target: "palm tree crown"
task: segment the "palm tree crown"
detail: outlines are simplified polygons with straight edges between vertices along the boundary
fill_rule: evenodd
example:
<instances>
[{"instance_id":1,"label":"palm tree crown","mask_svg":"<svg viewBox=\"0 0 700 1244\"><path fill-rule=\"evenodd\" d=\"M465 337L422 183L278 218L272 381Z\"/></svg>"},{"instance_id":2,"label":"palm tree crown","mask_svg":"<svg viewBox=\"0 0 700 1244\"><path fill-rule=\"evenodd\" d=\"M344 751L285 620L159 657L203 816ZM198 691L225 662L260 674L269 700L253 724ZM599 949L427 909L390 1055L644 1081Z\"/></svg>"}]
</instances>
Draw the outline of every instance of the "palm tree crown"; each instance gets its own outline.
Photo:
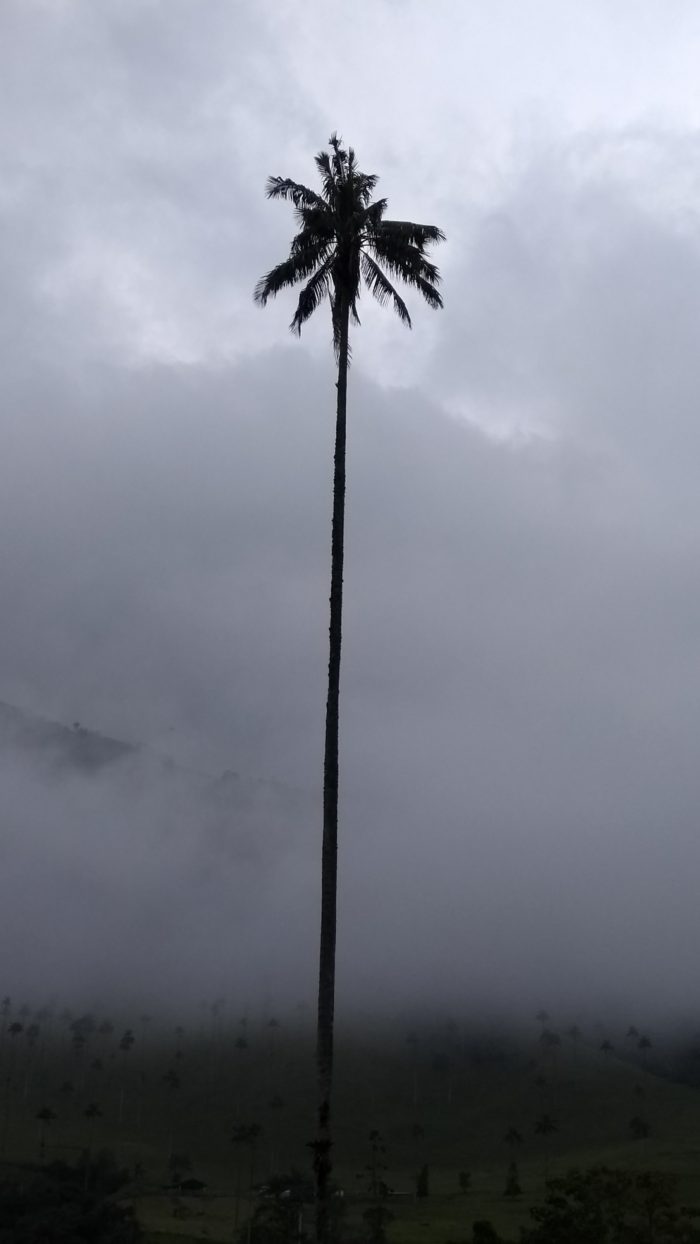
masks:
<instances>
[{"instance_id":1,"label":"palm tree crown","mask_svg":"<svg viewBox=\"0 0 700 1244\"><path fill-rule=\"evenodd\" d=\"M290 328L297 334L326 296L330 299L335 349L340 347L342 308L346 306L353 322L359 325L358 304L363 283L382 306L391 301L401 321L411 327L409 311L386 273L418 290L430 307L437 309L443 305L437 286L440 280L438 269L426 256L426 246L445 240L443 232L434 226L384 219L387 199L371 199L378 180L377 176L359 171L353 148L343 149L336 134L330 138L330 153L322 150L314 159L323 182L320 194L289 178L269 177L266 189L267 198L288 200L293 204L299 229L291 244L289 256L259 280L254 297L261 306L284 289L305 281Z\"/></svg>"}]
</instances>

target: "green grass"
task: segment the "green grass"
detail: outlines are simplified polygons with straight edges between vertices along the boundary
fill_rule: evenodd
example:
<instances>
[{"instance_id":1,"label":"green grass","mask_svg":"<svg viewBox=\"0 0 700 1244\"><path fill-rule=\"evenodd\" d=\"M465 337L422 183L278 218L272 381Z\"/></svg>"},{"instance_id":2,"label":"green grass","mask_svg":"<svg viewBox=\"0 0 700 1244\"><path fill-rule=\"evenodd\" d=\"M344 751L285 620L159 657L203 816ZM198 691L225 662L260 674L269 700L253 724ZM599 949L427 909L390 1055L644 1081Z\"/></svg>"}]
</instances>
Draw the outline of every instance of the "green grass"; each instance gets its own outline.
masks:
<instances>
[{"instance_id":1,"label":"green grass","mask_svg":"<svg viewBox=\"0 0 700 1244\"><path fill-rule=\"evenodd\" d=\"M473 1220L488 1217L503 1235L515 1240L531 1206L543 1197L545 1177L593 1164L674 1171L682 1200L700 1204L700 1091L662 1078L634 1062L601 1053L596 1042L574 1046L564 1038L554 1057L541 1049L536 1030L524 1038L489 1034L478 1036L437 1026L409 1045L404 1028L341 1036L338 1042L335 1100L335 1177L345 1190L348 1239L359 1239L367 1196L370 1129L380 1130L386 1149L386 1182L400 1195L388 1201L395 1218L389 1233L395 1244L468 1240ZM251 1151L230 1141L235 1124L256 1122L262 1129L254 1157L254 1179L310 1166L308 1143L313 1137L315 1085L312 1042L297 1026L231 1025L209 1020L179 1042L173 1032L134 1029L137 1039L128 1054L118 1050L123 1023L110 1035L90 1034L82 1051L72 1045L68 1019L56 1020L32 1051L22 1037L4 1038L0 1052L0 1148L5 1161L37 1161L40 1130L35 1114L46 1105L58 1116L46 1129L47 1157L75 1160L90 1142L93 1153L106 1146L137 1176L127 1191L153 1244L196 1239L231 1240L239 1180L239 1220L246 1218ZM187 1154L194 1175L208 1183L205 1195L177 1198L167 1187L169 1153ZM513 1126L524 1138L516 1153L523 1194L515 1203L503 1197L510 1152L503 1136ZM430 1197L415 1201L415 1174L425 1162L430 1167ZM639 1141L632 1138L628 1122L635 1114L649 1122L650 1136ZM535 1133L536 1120L547 1113L558 1127L549 1140ZM103 1114L90 1125L83 1112L94 1101ZM459 1171L470 1171L470 1192L459 1192ZM168 1072L176 1073L179 1087L168 1086ZM244 1032L247 1048L235 1047Z\"/></svg>"}]
</instances>

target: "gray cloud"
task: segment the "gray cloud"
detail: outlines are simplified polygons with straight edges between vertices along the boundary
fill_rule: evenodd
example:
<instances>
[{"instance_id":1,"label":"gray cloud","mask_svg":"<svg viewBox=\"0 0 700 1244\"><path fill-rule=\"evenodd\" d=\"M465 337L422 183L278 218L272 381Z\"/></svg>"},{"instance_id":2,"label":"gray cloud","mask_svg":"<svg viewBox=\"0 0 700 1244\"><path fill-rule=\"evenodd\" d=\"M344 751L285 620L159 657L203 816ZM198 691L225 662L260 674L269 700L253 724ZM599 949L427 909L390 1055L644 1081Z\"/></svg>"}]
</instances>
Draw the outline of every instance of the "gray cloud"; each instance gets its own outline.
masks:
<instances>
[{"instance_id":1,"label":"gray cloud","mask_svg":"<svg viewBox=\"0 0 700 1244\"><path fill-rule=\"evenodd\" d=\"M204 24L188 3L92 6L21 3L3 8L5 54L0 249L3 454L0 458L0 696L36 712L142 742L200 770L276 778L303 793L214 808L201 784L122 766L89 780L57 775L13 752L2 762L7 813L0 892L6 948L0 971L12 979L22 936L27 980L92 991L101 983L183 995L264 988L313 993L334 383L326 322L293 348L285 338L291 302L260 314L250 303L254 278L283 255L292 221L261 195L268 172L312 176L311 156L337 124L379 170L394 207L452 228L444 258L446 313L417 319L413 340L364 311L352 375L342 739L340 1006L369 997L561 1004L614 996L647 1012L684 1004L694 980L698 704L698 503L696 498L697 136L691 123L629 116L608 82L606 126L579 85L570 97L577 133L532 106L533 48L489 114L469 92L450 121L447 85L422 83L432 105L399 134L392 92L382 113L375 83L354 112L333 119L307 64L314 46L345 100L361 50L354 34L342 64L315 5L295 37L287 7L213 5ZM418 8L386 5L373 20L402 46L421 23ZM439 12L430 36L439 51L449 32ZM436 132L426 165L407 157Z\"/></svg>"},{"instance_id":2,"label":"gray cloud","mask_svg":"<svg viewBox=\"0 0 700 1244\"><path fill-rule=\"evenodd\" d=\"M657 524L654 544L641 545L633 518L645 496L633 493L624 513L617 508L618 460L582 453L575 444L500 444L446 416L416 394L382 392L356 372L353 381L343 702L342 978L346 1001L382 984L382 996L511 997L528 1006L530 997L628 993L638 1006L683 998L693 974L697 704L695 555ZM332 376L289 351L229 372L84 377L80 398L54 387L51 414L13 420L14 455L5 457L1 493L14 524L5 572L10 605L0 620L6 698L156 745L205 767L281 777L309 792L281 859L274 818L262 828L255 921L238 902L238 834L248 832L232 808L229 861L210 892L197 881L210 858L205 817L191 812L171 832L168 796L152 789L124 833L124 789L92 784L93 813L101 798L111 849L82 810L65 840L63 883L31 853L22 888L41 932L44 875L68 897L75 868L88 923L92 903L114 935L120 903L148 923L153 890L160 921L166 903L178 903L177 979L199 979L206 928L216 926L210 976L237 978L236 944L278 980L281 928L303 986L314 951L315 852L325 653ZM29 841L38 845L51 818L72 827L84 796L69 789L69 796L16 797L23 817L36 818ZM136 839L137 890L112 871L110 850L128 859ZM136 954L127 930L106 975ZM169 831L176 835L163 882L158 861ZM117 890L111 906L101 901L100 877ZM162 827L153 841L140 828L151 820Z\"/></svg>"}]
</instances>

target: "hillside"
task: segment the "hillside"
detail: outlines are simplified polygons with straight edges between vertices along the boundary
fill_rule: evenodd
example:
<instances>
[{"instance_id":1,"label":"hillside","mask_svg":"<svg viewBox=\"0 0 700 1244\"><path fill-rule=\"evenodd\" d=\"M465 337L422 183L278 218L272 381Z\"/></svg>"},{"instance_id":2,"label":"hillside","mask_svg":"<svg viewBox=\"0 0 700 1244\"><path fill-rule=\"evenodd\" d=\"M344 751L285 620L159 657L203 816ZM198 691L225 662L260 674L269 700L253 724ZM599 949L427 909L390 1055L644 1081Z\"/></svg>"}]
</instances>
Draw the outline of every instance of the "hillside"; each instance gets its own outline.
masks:
<instances>
[{"instance_id":1,"label":"hillside","mask_svg":"<svg viewBox=\"0 0 700 1244\"><path fill-rule=\"evenodd\" d=\"M396 1241L466 1239L471 1221L486 1217L514 1239L550 1175L594 1163L675 1172L683 1198L700 1202L700 1091L666 1081L635 1062L602 1053L593 1039L563 1043L554 1058L543 1051L536 1032L525 1036L467 1025L435 1025L409 1032L399 1020L393 1028L341 1034L337 1059L336 1122L336 1174L352 1221L367 1202L372 1130L380 1132ZM22 1030L3 1040L0 1055L6 1087L1 1151L6 1160L36 1161L43 1139L47 1159L108 1147L133 1174L129 1194L146 1226L199 1238L205 1225L210 1239L229 1239L235 1213L246 1216L251 1162L256 1185L296 1168L309 1171L308 1142L314 1131L313 1041L305 1030L303 1013L247 1018L219 999L169 1031L147 1016L126 1019L46 1011L16 1019ZM174 1167L208 1185L200 1197L183 1196L171 1188ZM508 1163L516 1159L523 1195L511 1201L504 1196ZM429 1197L415 1200L416 1174L428 1165ZM52 1118L42 1131L36 1115L48 1108ZM460 1191L460 1173L468 1172L468 1191ZM253 1147L245 1138L250 1127L258 1128ZM641 1135L633 1120L643 1120L647 1134ZM552 1121L550 1134L540 1126L544 1117ZM32 1018L40 1031L31 1038ZM91 1104L100 1114L89 1119Z\"/></svg>"}]
</instances>

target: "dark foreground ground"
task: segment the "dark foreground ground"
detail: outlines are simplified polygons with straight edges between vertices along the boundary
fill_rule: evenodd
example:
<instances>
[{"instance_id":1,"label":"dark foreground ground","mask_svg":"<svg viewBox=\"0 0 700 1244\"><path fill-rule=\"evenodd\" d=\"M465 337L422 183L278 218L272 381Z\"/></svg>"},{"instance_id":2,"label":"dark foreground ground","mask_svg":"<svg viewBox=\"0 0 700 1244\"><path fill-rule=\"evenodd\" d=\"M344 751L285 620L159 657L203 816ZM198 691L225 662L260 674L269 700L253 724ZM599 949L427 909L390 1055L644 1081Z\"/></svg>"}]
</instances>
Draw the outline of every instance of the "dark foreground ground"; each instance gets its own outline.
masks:
<instances>
[{"instance_id":1,"label":"dark foreground ground","mask_svg":"<svg viewBox=\"0 0 700 1244\"><path fill-rule=\"evenodd\" d=\"M700 1059L691 1036L662 1044L636 1031L567 1030L544 1018L514 1030L449 1021L412 1026L401 1022L340 1037L337 1059L335 1177L345 1239L368 1239L378 1207L389 1242L471 1241L474 1222L488 1220L503 1239L517 1240L533 1206L543 1201L546 1181L571 1169L602 1165L631 1172L650 1170L674 1175L678 1201L700 1205L700 1092L694 1083ZM314 1122L313 1046L300 1017L227 1020L225 1007L215 1004L190 1025L158 1025L147 1017L5 1009L0 1045L0 1147L4 1184L48 1179L51 1166L73 1167L81 1195L92 1186L97 1200L132 1213L148 1241L231 1240L237 1228L245 1240L250 1213L258 1209L259 1237L272 1244L280 1205L288 1215L286 1230L312 1229L312 1212L307 1193Z\"/></svg>"}]
</instances>

